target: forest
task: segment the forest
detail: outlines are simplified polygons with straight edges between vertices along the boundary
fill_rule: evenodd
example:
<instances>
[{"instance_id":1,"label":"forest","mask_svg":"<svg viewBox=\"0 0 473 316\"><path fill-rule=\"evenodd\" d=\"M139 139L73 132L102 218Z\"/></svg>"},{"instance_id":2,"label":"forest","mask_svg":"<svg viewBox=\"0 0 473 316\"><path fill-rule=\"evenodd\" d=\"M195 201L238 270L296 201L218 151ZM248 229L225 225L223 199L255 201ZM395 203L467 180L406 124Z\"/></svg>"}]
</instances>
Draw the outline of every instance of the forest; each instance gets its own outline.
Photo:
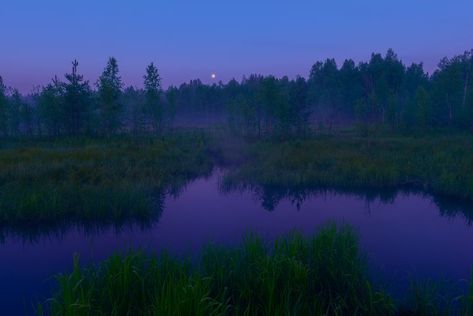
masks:
<instances>
[{"instance_id":1,"label":"forest","mask_svg":"<svg viewBox=\"0 0 473 316\"><path fill-rule=\"evenodd\" d=\"M340 67L333 58L314 63L307 78L299 77L293 79L253 74L238 81L233 79L226 83L203 84L199 79L164 89L157 66L153 62L147 66L143 79L143 88L124 86L117 60L111 56L96 83L89 82L80 74L78 61L73 60L71 72L62 77L54 77L50 83L23 96L17 89L6 87L0 76L0 137L11 138L30 136L54 137L59 136L134 134L159 133L177 127L194 127L223 126L238 134L250 136L278 135L282 136L299 135L311 130L322 129L332 131L355 127L380 127L395 131L420 132L436 129L450 129L458 131L473 131L473 49L451 58L443 58L432 75L425 71L422 64L405 65L391 49L385 55L373 53L369 61L357 63L346 59Z\"/></svg>"}]
</instances>

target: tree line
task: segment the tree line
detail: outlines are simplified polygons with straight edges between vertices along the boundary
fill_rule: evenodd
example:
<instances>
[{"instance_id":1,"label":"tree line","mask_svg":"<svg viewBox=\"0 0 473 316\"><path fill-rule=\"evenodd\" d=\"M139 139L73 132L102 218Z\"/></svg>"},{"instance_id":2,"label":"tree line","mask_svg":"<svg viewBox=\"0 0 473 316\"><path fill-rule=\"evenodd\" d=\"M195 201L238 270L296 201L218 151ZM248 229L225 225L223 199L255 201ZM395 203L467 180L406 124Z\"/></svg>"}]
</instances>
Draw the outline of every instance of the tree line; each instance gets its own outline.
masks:
<instances>
[{"instance_id":1,"label":"tree line","mask_svg":"<svg viewBox=\"0 0 473 316\"><path fill-rule=\"evenodd\" d=\"M124 87L116 58L110 58L96 83L92 85L79 74L77 60L73 61L71 72L65 75L63 79L56 77L47 85L25 96L15 89L7 88L0 76L0 137L82 135L112 135L120 133L161 133L179 123L183 124L201 119L205 122L224 123L235 132L248 135L279 134L296 134L321 126L331 129L342 126L367 125L385 126L393 129L422 130L434 128L452 128L462 130L473 130L473 50L451 58L442 59L433 73L428 75L421 63L406 66L391 49L385 54L372 54L369 61L356 64L353 60L345 60L340 67L333 58L314 63L307 78L299 77L295 78L253 75L238 81L234 79L225 84L221 82L207 85L198 80L163 89L157 67L152 63L147 66L143 79L143 88Z\"/></svg>"}]
</instances>

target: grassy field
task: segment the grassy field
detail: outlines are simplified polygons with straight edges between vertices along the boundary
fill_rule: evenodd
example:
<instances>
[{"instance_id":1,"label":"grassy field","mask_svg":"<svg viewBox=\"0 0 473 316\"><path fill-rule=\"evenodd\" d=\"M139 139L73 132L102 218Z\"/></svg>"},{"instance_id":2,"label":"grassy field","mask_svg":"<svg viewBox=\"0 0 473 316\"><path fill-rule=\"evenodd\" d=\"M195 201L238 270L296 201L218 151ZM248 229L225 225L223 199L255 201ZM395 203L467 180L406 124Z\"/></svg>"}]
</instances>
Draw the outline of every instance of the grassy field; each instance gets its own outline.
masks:
<instances>
[{"instance_id":1,"label":"grassy field","mask_svg":"<svg viewBox=\"0 0 473 316\"><path fill-rule=\"evenodd\" d=\"M332 225L324 228L312 237L304 237L296 233L268 244L253 235L247 236L239 247L231 248L208 246L199 259L193 262L180 259L174 259L167 255L147 255L136 252L123 256L117 255L96 266L82 268L76 256L73 272L57 276L58 290L48 303L38 306L39 315L45 312L54 315L384 315L448 315L452 314L469 315L473 312L473 282L468 293L443 305L429 294L429 289L419 287L415 289L408 304L394 301L381 289L376 288L370 281L363 257L359 250L356 237L348 227L340 228Z\"/></svg>"}]
</instances>

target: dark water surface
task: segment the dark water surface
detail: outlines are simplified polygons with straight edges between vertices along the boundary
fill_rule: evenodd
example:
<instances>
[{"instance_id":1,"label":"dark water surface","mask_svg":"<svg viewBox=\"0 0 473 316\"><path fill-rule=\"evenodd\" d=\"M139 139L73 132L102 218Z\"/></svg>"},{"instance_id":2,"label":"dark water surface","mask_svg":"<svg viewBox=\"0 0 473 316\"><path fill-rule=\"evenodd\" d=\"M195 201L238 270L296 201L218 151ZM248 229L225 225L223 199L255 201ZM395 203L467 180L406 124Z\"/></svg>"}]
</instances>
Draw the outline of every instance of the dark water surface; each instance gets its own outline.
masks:
<instances>
[{"instance_id":1,"label":"dark water surface","mask_svg":"<svg viewBox=\"0 0 473 316\"><path fill-rule=\"evenodd\" d=\"M80 228L71 228L60 234L40 237L32 241L20 235L6 237L0 245L0 302L2 314L9 315L31 313L32 302L37 302L49 296L54 285L53 277L56 273L71 271L73 253L80 253L81 263L95 263L116 252L138 247L153 251L165 249L177 255L196 254L202 246L211 241L227 245L238 244L246 232L256 232L263 237L270 240L296 229L310 235L327 222L350 223L359 235L361 248L367 256L375 278L395 292L406 290L411 279L424 280L447 280L455 286L465 287L473 264L473 229L461 207L456 207L454 212L449 215L431 197L412 193L397 193L389 202L382 199L367 199L359 195L330 193L308 195L304 200L296 199L299 203L294 202L294 197L280 197L268 204L265 197L250 190L223 192L219 187L220 174L216 173L207 179L202 178L191 183L177 196L167 196L164 201L163 211L158 221L145 228L127 226L121 229L109 228L94 234L86 233Z\"/></svg>"}]
</instances>

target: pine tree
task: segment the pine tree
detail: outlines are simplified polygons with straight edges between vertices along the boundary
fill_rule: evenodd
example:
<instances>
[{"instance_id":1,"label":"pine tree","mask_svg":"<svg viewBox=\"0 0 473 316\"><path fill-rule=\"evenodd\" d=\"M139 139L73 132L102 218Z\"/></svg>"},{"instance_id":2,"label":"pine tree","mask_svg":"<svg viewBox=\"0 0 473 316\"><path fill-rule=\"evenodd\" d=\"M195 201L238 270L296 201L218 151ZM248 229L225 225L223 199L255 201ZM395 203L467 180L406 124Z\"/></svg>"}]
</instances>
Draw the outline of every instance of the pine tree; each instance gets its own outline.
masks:
<instances>
[{"instance_id":1,"label":"pine tree","mask_svg":"<svg viewBox=\"0 0 473 316\"><path fill-rule=\"evenodd\" d=\"M123 109L120 99L123 84L119 75L119 70L117 62L115 58L111 57L108 61L107 65L104 70L97 83L99 98L99 119L104 132L109 135L117 131L121 126L121 116Z\"/></svg>"},{"instance_id":2,"label":"pine tree","mask_svg":"<svg viewBox=\"0 0 473 316\"><path fill-rule=\"evenodd\" d=\"M90 127L89 125L91 113L90 108L90 88L88 82L83 80L83 76L77 73L78 62L75 59L72 63L72 73L65 75L67 81L65 85L64 106L65 123L67 132L71 135L77 135L82 132L90 131Z\"/></svg>"},{"instance_id":3,"label":"pine tree","mask_svg":"<svg viewBox=\"0 0 473 316\"><path fill-rule=\"evenodd\" d=\"M145 105L145 112L149 117L154 132L158 132L162 129L163 115L164 113L160 99L162 90L161 85L161 79L159 75L158 70L153 62L146 68L146 74L144 77Z\"/></svg>"}]
</instances>

